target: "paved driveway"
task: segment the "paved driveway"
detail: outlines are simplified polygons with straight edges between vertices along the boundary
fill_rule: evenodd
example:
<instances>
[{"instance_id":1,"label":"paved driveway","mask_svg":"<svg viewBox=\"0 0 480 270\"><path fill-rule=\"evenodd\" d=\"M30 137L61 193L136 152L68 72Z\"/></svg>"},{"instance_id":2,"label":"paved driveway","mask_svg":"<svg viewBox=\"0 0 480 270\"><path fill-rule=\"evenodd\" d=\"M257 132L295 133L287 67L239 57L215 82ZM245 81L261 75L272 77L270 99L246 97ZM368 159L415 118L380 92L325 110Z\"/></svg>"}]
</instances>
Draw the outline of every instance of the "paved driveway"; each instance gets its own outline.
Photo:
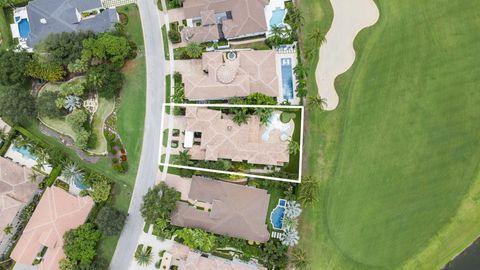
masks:
<instances>
[{"instance_id":1,"label":"paved driveway","mask_svg":"<svg viewBox=\"0 0 480 270\"><path fill-rule=\"evenodd\" d=\"M140 236L142 232L144 222L139 211L143 195L147 192L148 188L154 185L158 169L159 160L160 132L160 123L165 93L165 62L159 14L155 0L140 0L138 4L141 18L145 43L145 55L147 62L147 92L145 125L142 152L138 171L132 198L129 209L129 216L116 248L110 267L110 269L117 270L128 269L130 264Z\"/></svg>"}]
</instances>

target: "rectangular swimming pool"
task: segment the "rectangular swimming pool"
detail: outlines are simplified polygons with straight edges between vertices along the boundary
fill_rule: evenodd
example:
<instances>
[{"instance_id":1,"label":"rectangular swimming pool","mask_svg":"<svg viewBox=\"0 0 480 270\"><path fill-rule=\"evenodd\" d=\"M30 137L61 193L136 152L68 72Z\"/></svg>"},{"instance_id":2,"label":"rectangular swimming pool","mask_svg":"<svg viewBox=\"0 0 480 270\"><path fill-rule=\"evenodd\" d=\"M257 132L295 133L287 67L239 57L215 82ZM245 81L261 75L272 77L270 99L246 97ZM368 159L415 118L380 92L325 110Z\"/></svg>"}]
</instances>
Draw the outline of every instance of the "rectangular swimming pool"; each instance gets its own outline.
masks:
<instances>
[{"instance_id":1,"label":"rectangular swimming pool","mask_svg":"<svg viewBox=\"0 0 480 270\"><path fill-rule=\"evenodd\" d=\"M289 100L293 99L294 95L293 90L293 78L292 59L290 58L281 58L281 65L282 81L283 97L285 100Z\"/></svg>"}]
</instances>

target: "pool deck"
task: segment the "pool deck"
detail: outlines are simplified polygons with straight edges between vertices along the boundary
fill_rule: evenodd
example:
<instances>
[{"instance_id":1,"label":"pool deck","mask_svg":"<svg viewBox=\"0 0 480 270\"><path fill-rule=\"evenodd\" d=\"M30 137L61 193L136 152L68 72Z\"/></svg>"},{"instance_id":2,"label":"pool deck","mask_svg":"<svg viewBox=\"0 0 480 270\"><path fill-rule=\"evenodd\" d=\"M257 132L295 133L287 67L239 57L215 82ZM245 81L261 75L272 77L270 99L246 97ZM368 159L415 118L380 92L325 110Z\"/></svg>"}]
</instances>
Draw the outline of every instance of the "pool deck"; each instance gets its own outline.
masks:
<instances>
[{"instance_id":1,"label":"pool deck","mask_svg":"<svg viewBox=\"0 0 480 270\"><path fill-rule=\"evenodd\" d=\"M9 148L5 154L5 157L10 159L14 162L22 166L24 166L28 168L32 168L37 165L36 161L25 157L20 153L14 150L13 145L9 147ZM47 174L48 174L52 171L52 167L49 165L44 165L42 171Z\"/></svg>"},{"instance_id":2,"label":"pool deck","mask_svg":"<svg viewBox=\"0 0 480 270\"><path fill-rule=\"evenodd\" d=\"M270 21L272 17L273 11L277 9L277 8L284 9L285 9L285 0L270 0L270 1L269 5L265 6L265 16L267 24L267 30L269 33L271 29L270 22Z\"/></svg>"}]
</instances>

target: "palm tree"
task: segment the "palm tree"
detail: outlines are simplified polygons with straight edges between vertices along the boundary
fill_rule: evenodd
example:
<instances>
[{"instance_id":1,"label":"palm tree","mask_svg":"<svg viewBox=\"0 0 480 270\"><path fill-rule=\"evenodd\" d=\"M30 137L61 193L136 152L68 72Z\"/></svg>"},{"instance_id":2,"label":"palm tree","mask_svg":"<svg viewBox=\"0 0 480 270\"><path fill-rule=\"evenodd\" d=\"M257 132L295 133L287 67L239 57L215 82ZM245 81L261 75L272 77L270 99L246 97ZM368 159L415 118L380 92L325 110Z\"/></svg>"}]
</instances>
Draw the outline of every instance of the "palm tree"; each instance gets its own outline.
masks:
<instances>
[{"instance_id":1,"label":"palm tree","mask_svg":"<svg viewBox=\"0 0 480 270\"><path fill-rule=\"evenodd\" d=\"M75 163L71 163L67 165L66 165L63 170L62 173L62 177L70 184L81 181L84 177L84 173L78 167Z\"/></svg>"},{"instance_id":2,"label":"palm tree","mask_svg":"<svg viewBox=\"0 0 480 270\"><path fill-rule=\"evenodd\" d=\"M79 108L81 105L81 98L77 96L71 95L70 95L66 97L64 101L64 108L71 112L75 109Z\"/></svg>"},{"instance_id":3,"label":"palm tree","mask_svg":"<svg viewBox=\"0 0 480 270\"><path fill-rule=\"evenodd\" d=\"M298 142L293 140L289 140L288 149L289 153L292 155L296 155L298 154L300 150L300 146Z\"/></svg>"},{"instance_id":4,"label":"palm tree","mask_svg":"<svg viewBox=\"0 0 480 270\"><path fill-rule=\"evenodd\" d=\"M12 234L13 230L13 226L10 224L8 224L3 230L6 235Z\"/></svg>"},{"instance_id":5,"label":"palm tree","mask_svg":"<svg viewBox=\"0 0 480 270\"><path fill-rule=\"evenodd\" d=\"M232 121L239 125L240 127L240 125L248 123L250 116L245 109L241 108L243 109L237 110L232 119Z\"/></svg>"},{"instance_id":6,"label":"palm tree","mask_svg":"<svg viewBox=\"0 0 480 270\"><path fill-rule=\"evenodd\" d=\"M134 257L138 264L142 266L146 266L150 264L152 261L152 259L151 248L147 247L144 248L143 245L139 245L141 246L138 246L136 251Z\"/></svg>"},{"instance_id":7,"label":"palm tree","mask_svg":"<svg viewBox=\"0 0 480 270\"><path fill-rule=\"evenodd\" d=\"M309 264L309 263L306 252L303 249L299 248L295 248L292 253L291 263L295 266L295 269L301 270L306 269Z\"/></svg>"},{"instance_id":8,"label":"palm tree","mask_svg":"<svg viewBox=\"0 0 480 270\"><path fill-rule=\"evenodd\" d=\"M173 102L178 103L183 103L184 99L184 88L182 84L175 84L174 89L174 93L171 97L173 101Z\"/></svg>"},{"instance_id":9,"label":"palm tree","mask_svg":"<svg viewBox=\"0 0 480 270\"><path fill-rule=\"evenodd\" d=\"M90 84L94 87L96 88L100 88L103 87L104 82L106 78L105 79L105 75L97 72L91 72L93 73L89 74L87 79Z\"/></svg>"},{"instance_id":10,"label":"palm tree","mask_svg":"<svg viewBox=\"0 0 480 270\"><path fill-rule=\"evenodd\" d=\"M301 78L303 79L307 74L306 69L304 65L300 63L298 63L294 68L294 72L297 77L297 78Z\"/></svg>"},{"instance_id":11,"label":"palm tree","mask_svg":"<svg viewBox=\"0 0 480 270\"><path fill-rule=\"evenodd\" d=\"M299 194L298 198L301 204L305 207L311 205L317 200L317 196L319 188L319 183L317 179L311 176L307 176L303 178L301 183L299 187Z\"/></svg>"},{"instance_id":12,"label":"palm tree","mask_svg":"<svg viewBox=\"0 0 480 270\"><path fill-rule=\"evenodd\" d=\"M290 9L289 7L288 14L289 18L290 16L291 26L292 28L297 29L301 29L301 25L302 27L304 23L304 18L300 10L296 6L292 5Z\"/></svg>"},{"instance_id":13,"label":"palm tree","mask_svg":"<svg viewBox=\"0 0 480 270\"><path fill-rule=\"evenodd\" d=\"M33 172L28 176L30 181L33 183L37 181L37 176L38 176L35 171L31 171Z\"/></svg>"},{"instance_id":14,"label":"palm tree","mask_svg":"<svg viewBox=\"0 0 480 270\"><path fill-rule=\"evenodd\" d=\"M192 42L188 44L186 48L186 54L191 58L200 58L203 52L203 48L202 47L199 43Z\"/></svg>"},{"instance_id":15,"label":"palm tree","mask_svg":"<svg viewBox=\"0 0 480 270\"><path fill-rule=\"evenodd\" d=\"M191 157L187 149L183 151L179 152L178 160L177 160L180 165L182 165L186 166L190 165L191 161Z\"/></svg>"},{"instance_id":16,"label":"palm tree","mask_svg":"<svg viewBox=\"0 0 480 270\"><path fill-rule=\"evenodd\" d=\"M271 40L273 46L277 46L281 44L284 34L285 36L285 31L283 27L277 26L272 26L270 30L271 37L270 35L269 39Z\"/></svg>"},{"instance_id":17,"label":"palm tree","mask_svg":"<svg viewBox=\"0 0 480 270\"><path fill-rule=\"evenodd\" d=\"M32 146L32 141L27 138L26 138L22 136L18 136L14 141L14 146L17 148L28 148Z\"/></svg>"},{"instance_id":18,"label":"palm tree","mask_svg":"<svg viewBox=\"0 0 480 270\"><path fill-rule=\"evenodd\" d=\"M326 42L325 34L323 32L320 28L316 28L309 36L309 38L314 40L317 44L321 45L325 42Z\"/></svg>"},{"instance_id":19,"label":"palm tree","mask_svg":"<svg viewBox=\"0 0 480 270\"><path fill-rule=\"evenodd\" d=\"M282 235L281 234L280 240L283 245L290 246L294 246L297 244L298 244L299 239L299 235L297 230L295 229L286 229Z\"/></svg>"},{"instance_id":20,"label":"palm tree","mask_svg":"<svg viewBox=\"0 0 480 270\"><path fill-rule=\"evenodd\" d=\"M325 98L321 98L320 96L316 95L317 96L312 96L308 97L308 105L313 108L317 108L321 109L325 108L326 105L327 107L327 102Z\"/></svg>"},{"instance_id":21,"label":"palm tree","mask_svg":"<svg viewBox=\"0 0 480 270\"><path fill-rule=\"evenodd\" d=\"M255 108L254 114L259 117L260 121L262 125L266 125L270 123L270 119L272 112L272 110L268 108Z\"/></svg>"},{"instance_id":22,"label":"palm tree","mask_svg":"<svg viewBox=\"0 0 480 270\"><path fill-rule=\"evenodd\" d=\"M285 210L284 215L290 218L294 219L299 217L302 211L302 209L299 203L295 201L287 201Z\"/></svg>"},{"instance_id":23,"label":"palm tree","mask_svg":"<svg viewBox=\"0 0 480 270\"><path fill-rule=\"evenodd\" d=\"M291 218L285 215L282 219L282 225L284 229L296 229L298 224L298 220L295 218Z\"/></svg>"}]
</instances>

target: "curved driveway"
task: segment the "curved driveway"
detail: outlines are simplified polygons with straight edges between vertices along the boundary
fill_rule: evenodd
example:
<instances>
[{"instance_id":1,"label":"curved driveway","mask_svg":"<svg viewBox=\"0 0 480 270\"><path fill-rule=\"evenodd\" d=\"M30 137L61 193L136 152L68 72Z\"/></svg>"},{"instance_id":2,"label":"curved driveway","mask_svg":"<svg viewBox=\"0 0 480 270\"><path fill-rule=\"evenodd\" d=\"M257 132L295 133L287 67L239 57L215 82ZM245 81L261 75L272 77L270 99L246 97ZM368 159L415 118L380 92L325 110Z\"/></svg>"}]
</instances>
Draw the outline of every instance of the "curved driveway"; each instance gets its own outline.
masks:
<instances>
[{"instance_id":1,"label":"curved driveway","mask_svg":"<svg viewBox=\"0 0 480 270\"><path fill-rule=\"evenodd\" d=\"M161 132L160 124L165 93L165 61L159 14L155 0L139 0L138 3L142 24L145 47L147 82L147 90L146 109L144 133L142 151L134 189L129 208L129 216L118 243L112 260L110 265L110 269L119 270L128 269L134 253L138 239L143 229L144 221L140 214L140 207L143 195L147 192L148 188L154 185L158 169L159 160L160 136Z\"/></svg>"}]
</instances>

